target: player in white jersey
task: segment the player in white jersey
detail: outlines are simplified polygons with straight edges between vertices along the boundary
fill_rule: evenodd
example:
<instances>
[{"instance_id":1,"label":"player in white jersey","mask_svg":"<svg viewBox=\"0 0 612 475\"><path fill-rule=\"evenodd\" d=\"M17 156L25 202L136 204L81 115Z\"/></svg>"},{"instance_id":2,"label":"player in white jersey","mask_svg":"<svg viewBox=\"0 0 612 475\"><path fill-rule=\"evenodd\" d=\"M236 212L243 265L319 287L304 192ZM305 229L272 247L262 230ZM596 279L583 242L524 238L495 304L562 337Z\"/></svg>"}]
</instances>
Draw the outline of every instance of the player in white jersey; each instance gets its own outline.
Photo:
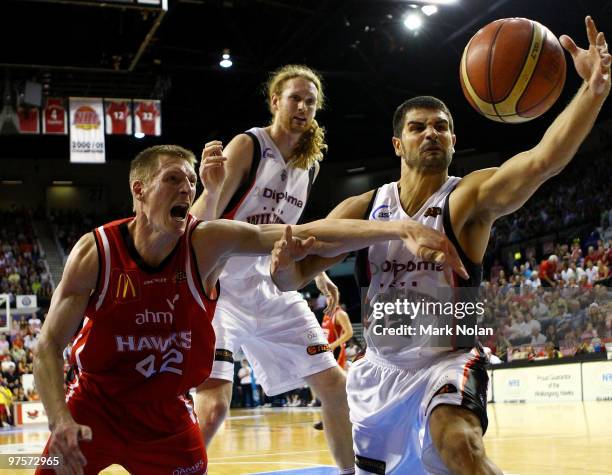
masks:
<instances>
[{"instance_id":1,"label":"player in white jersey","mask_svg":"<svg viewBox=\"0 0 612 475\"><path fill-rule=\"evenodd\" d=\"M196 396L196 408L205 442L209 443L225 417L231 400L233 373L233 353L241 347L253 367L258 381L268 395L276 395L308 384L322 402L322 413L331 452L342 473L354 473L354 461L344 375L337 366L320 326L304 299L296 291L283 293L276 288L269 275L269 258L243 257L229 260L221 277L221 293L213 323L217 339L215 360L210 378L199 387ZM271 223L295 224L300 219L325 149L324 132L315 121L315 112L323 106L323 93L320 77L306 66L288 65L273 73L268 84L268 101L273 120L269 127L253 128L233 138L224 150L220 142L210 142L205 146L201 171L203 181L220 185L206 187L191 212L201 219L227 218L256 224ZM324 273L315 279L320 290L337 302L337 289ZM227 159L224 179L206 177L205 174L224 173L219 167Z\"/></svg>"},{"instance_id":2,"label":"player in white jersey","mask_svg":"<svg viewBox=\"0 0 612 475\"><path fill-rule=\"evenodd\" d=\"M363 218L371 220L414 220L444 232L456 246L470 277L466 279L448 273L444 266L435 265L393 242L371 246L360 257L369 306L366 356L350 367L347 386L358 474L498 474L502 473L486 456L482 439L486 426L486 356L475 340L449 342L446 349L432 343L432 337L417 333L415 339L399 335L377 335L374 329L381 321L374 303L391 290L412 289L431 300L445 288L480 285L481 267L492 224L497 218L519 209L546 179L559 173L567 165L590 130L610 90L610 58L603 33L598 33L592 18L586 17L589 50L579 49L568 36L561 36L561 42L571 55L578 74L584 81L575 97L549 128L536 146L508 160L501 167L478 170L461 179L447 176L456 140L450 111L440 100L427 96L416 97L403 103L395 112L393 144L396 155L401 158L401 176L399 181L344 201L328 216L336 218ZM307 258L298 262L291 258L291 245L283 243L274 249L272 263L272 278L278 276L296 288L340 259ZM419 320L427 316L417 312Z\"/></svg>"}]
</instances>

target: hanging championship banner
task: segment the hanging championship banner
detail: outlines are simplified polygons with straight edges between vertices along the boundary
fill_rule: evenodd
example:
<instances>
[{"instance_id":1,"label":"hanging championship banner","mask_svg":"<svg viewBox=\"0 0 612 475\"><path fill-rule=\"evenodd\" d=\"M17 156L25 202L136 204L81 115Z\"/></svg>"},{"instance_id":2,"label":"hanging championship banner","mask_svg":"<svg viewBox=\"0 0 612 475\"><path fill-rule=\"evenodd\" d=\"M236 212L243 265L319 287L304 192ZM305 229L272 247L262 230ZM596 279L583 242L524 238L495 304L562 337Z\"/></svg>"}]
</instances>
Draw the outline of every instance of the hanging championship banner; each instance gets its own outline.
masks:
<instances>
[{"instance_id":1,"label":"hanging championship banner","mask_svg":"<svg viewBox=\"0 0 612 475\"><path fill-rule=\"evenodd\" d=\"M59 134L63 135L67 134L67 116L64 99L60 98L47 98L43 112L43 134Z\"/></svg>"},{"instance_id":2,"label":"hanging championship banner","mask_svg":"<svg viewBox=\"0 0 612 475\"><path fill-rule=\"evenodd\" d=\"M104 126L103 122L104 112L103 103L101 98L76 98L72 97L69 99L70 121L70 161L74 163L105 163L105 145Z\"/></svg>"},{"instance_id":3,"label":"hanging championship banner","mask_svg":"<svg viewBox=\"0 0 612 475\"><path fill-rule=\"evenodd\" d=\"M134 99L135 134L140 134L157 136L161 136L161 105L159 100L146 100Z\"/></svg>"},{"instance_id":4,"label":"hanging championship banner","mask_svg":"<svg viewBox=\"0 0 612 475\"><path fill-rule=\"evenodd\" d=\"M104 98L105 108L105 116L106 134L121 135L132 135L132 107L130 99L112 99Z\"/></svg>"},{"instance_id":5,"label":"hanging championship banner","mask_svg":"<svg viewBox=\"0 0 612 475\"><path fill-rule=\"evenodd\" d=\"M20 107L17 109L17 113L19 121L19 133L24 134L40 134L39 112L39 108L30 108Z\"/></svg>"}]
</instances>

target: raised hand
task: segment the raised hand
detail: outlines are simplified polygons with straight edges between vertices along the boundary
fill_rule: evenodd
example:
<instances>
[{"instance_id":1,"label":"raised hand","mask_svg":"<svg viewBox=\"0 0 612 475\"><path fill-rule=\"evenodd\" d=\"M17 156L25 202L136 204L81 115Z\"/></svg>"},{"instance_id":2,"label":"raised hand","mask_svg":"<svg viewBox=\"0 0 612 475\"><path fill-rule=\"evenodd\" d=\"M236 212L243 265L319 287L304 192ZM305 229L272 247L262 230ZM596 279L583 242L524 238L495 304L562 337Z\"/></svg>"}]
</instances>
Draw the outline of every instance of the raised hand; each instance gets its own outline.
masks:
<instances>
[{"instance_id":1,"label":"raised hand","mask_svg":"<svg viewBox=\"0 0 612 475\"><path fill-rule=\"evenodd\" d=\"M327 305L323 312L330 316L339 305L340 301L339 291L338 288L325 272L323 272L315 277L315 283L318 289L326 298L326 303Z\"/></svg>"},{"instance_id":2,"label":"raised hand","mask_svg":"<svg viewBox=\"0 0 612 475\"><path fill-rule=\"evenodd\" d=\"M206 144L202 152L199 170L199 175L204 187L209 194L216 194L221 188L226 176L225 163L228 159L222 155L223 149L222 142L218 141L211 141Z\"/></svg>"},{"instance_id":3,"label":"raised hand","mask_svg":"<svg viewBox=\"0 0 612 475\"><path fill-rule=\"evenodd\" d=\"M610 73L610 67L612 58L608 52L608 46L603 32L598 32L595 23L591 17L587 16L585 20L587 35L589 43L588 49L579 48L569 36L563 34L560 38L560 43L571 55L577 72L582 79L588 83L590 89L596 94L600 95L609 93L611 84Z\"/></svg>"}]
</instances>

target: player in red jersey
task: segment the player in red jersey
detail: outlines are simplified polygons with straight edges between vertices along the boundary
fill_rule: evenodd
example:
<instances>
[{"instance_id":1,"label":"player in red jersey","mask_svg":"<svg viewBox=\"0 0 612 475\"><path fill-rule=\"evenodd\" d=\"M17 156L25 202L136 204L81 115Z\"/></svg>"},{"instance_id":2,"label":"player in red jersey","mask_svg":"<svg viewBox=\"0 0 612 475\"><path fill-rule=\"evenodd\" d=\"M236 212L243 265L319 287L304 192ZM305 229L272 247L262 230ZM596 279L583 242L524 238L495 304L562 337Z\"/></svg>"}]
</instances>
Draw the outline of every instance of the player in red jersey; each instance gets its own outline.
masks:
<instances>
[{"instance_id":1,"label":"player in red jersey","mask_svg":"<svg viewBox=\"0 0 612 475\"><path fill-rule=\"evenodd\" d=\"M346 355L345 353L346 343L353 335L353 329L348 315L345 310L345 306L341 305L330 312L324 315L321 325L326 336L331 350L338 364L342 369L346 370Z\"/></svg>"},{"instance_id":2,"label":"player in red jersey","mask_svg":"<svg viewBox=\"0 0 612 475\"><path fill-rule=\"evenodd\" d=\"M353 335L353 329L345 306L341 305L328 312L324 314L321 326L329 344L329 350L332 351L339 367L346 371L346 343ZM323 430L323 421L319 421L312 426L317 430Z\"/></svg>"},{"instance_id":3,"label":"player in red jersey","mask_svg":"<svg viewBox=\"0 0 612 475\"><path fill-rule=\"evenodd\" d=\"M305 240L292 237L292 228L281 225L256 226L241 222L222 220L201 223L187 213L194 200L196 179L193 153L177 146L163 145L144 150L131 162L130 183L136 217L111 222L82 237L70 254L61 280L55 292L36 350L34 375L52 432L44 454L62 456L62 465L54 469L59 473L97 473L110 464L121 464L132 473L161 474L187 473L202 474L207 473L207 458L197 422L185 393L206 378L212 367L215 340L210 321L214 311L218 276L226 260L233 255L257 255L269 253L276 241L292 244L293 258L302 258L311 253L332 256L388 239L401 239L416 252L433 259L448 259L449 264L460 271L459 258L451 243L440 234L415 223L374 223L363 226L352 220L324 220L293 227L298 237L313 236ZM75 379L65 394L63 383L63 350L82 322L82 327L73 341L72 359L78 368ZM210 167L223 167L220 156ZM51 469L38 469L37 474L50 473Z\"/></svg>"}]
</instances>

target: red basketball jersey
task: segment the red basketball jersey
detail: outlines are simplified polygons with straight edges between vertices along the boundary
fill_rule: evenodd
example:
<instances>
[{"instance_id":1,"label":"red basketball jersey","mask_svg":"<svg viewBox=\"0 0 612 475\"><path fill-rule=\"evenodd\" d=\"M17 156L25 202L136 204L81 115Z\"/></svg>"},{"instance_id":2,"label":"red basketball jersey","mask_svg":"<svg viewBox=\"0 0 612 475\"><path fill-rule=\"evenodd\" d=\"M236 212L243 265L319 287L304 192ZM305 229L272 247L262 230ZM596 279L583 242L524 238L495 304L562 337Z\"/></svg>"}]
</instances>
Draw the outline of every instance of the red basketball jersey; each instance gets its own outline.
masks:
<instances>
[{"instance_id":1,"label":"red basketball jersey","mask_svg":"<svg viewBox=\"0 0 612 475\"><path fill-rule=\"evenodd\" d=\"M67 134L67 129L66 110L64 104L63 99L59 98L48 98L46 104L43 114L43 133L48 134Z\"/></svg>"},{"instance_id":2,"label":"red basketball jersey","mask_svg":"<svg viewBox=\"0 0 612 475\"><path fill-rule=\"evenodd\" d=\"M161 135L160 124L161 119L160 116L159 105L158 107L159 102L155 101L145 101L139 102L135 101L135 109L134 113L138 120L136 122L136 132L141 132L147 135Z\"/></svg>"},{"instance_id":3,"label":"red basketball jersey","mask_svg":"<svg viewBox=\"0 0 612 475\"><path fill-rule=\"evenodd\" d=\"M73 362L79 367L78 378L68 391L67 400L75 393L92 391L118 402L146 402L170 400L198 385L209 376L214 358L215 338L211 322L216 302L209 299L204 292L191 245L191 235L198 221L189 215L187 229L170 255L156 268L149 267L137 253L127 227L132 218L111 222L94 230L100 264L98 288L89 300L82 329L74 339L71 355Z\"/></svg>"},{"instance_id":4,"label":"red basketball jersey","mask_svg":"<svg viewBox=\"0 0 612 475\"><path fill-rule=\"evenodd\" d=\"M127 135L131 134L132 128L132 123L131 106L129 102L123 101L111 101L106 103L106 134L112 134Z\"/></svg>"},{"instance_id":5,"label":"red basketball jersey","mask_svg":"<svg viewBox=\"0 0 612 475\"><path fill-rule=\"evenodd\" d=\"M335 318L335 313L331 316L325 314L323 318L321 326L327 339L330 344L337 340L340 336L342 332L342 327L336 323ZM339 348L339 353L336 357L336 351L334 351L334 355L339 365L343 368L345 368L346 362L346 358L345 351L346 345L344 342Z\"/></svg>"}]
</instances>

